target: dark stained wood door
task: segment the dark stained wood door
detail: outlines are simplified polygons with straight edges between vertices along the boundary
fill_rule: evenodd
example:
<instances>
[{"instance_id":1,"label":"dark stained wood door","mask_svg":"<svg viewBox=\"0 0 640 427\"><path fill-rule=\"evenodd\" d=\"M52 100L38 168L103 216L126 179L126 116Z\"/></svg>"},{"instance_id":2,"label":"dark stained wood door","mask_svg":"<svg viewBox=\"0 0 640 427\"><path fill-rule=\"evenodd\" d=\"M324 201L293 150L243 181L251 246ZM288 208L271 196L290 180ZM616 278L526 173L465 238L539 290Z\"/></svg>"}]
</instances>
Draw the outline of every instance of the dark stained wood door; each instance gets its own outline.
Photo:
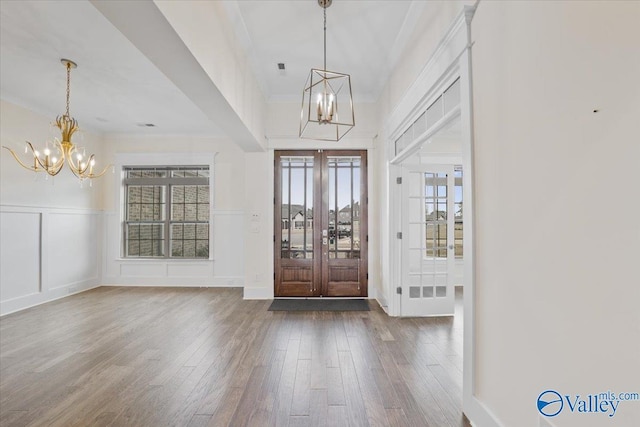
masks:
<instances>
[{"instance_id":1,"label":"dark stained wood door","mask_svg":"<svg viewBox=\"0 0 640 427\"><path fill-rule=\"evenodd\" d=\"M365 150L313 150L275 151L275 210L274 214L275 297L367 297L367 159Z\"/></svg>"}]
</instances>

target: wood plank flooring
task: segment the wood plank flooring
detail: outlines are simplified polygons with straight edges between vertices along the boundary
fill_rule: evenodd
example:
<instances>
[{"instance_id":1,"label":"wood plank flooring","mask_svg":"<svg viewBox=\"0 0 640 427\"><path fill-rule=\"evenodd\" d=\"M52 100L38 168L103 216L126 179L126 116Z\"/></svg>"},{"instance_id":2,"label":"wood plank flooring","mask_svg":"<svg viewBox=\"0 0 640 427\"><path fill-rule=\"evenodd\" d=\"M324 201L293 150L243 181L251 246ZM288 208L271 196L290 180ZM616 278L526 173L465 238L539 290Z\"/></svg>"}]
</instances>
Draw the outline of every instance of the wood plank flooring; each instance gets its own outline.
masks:
<instances>
[{"instance_id":1,"label":"wood plank flooring","mask_svg":"<svg viewBox=\"0 0 640 427\"><path fill-rule=\"evenodd\" d=\"M462 319L459 294L456 318L407 319L389 318L373 300L371 312L267 312L269 301L243 301L241 288L141 288L103 287L0 318L0 426L416 426L451 427L471 426L461 412L462 380Z\"/></svg>"}]
</instances>

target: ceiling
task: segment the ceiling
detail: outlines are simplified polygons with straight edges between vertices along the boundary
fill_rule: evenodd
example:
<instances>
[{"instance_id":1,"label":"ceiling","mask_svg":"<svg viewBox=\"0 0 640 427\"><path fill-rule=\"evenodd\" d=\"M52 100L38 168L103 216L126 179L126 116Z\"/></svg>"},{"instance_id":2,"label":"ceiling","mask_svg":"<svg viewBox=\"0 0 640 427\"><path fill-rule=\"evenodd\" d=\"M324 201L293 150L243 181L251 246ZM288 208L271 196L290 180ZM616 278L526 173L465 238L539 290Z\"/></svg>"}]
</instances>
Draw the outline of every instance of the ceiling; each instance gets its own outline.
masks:
<instances>
[{"instance_id":1,"label":"ceiling","mask_svg":"<svg viewBox=\"0 0 640 427\"><path fill-rule=\"evenodd\" d=\"M0 10L0 98L52 117L64 112L65 70L59 58L69 58L79 64L71 75L71 113L84 128L101 133L222 135L220 128L212 121L88 1L83 0L57 1L3 1ZM267 100L298 100L309 69L322 67L323 13L316 0L243 1L224 1L225 8ZM413 31L414 18L427 2L398 0L394 1L336 0L327 11L327 69L351 74L355 102L372 102L377 100L397 58ZM285 63L286 71L277 70L278 62ZM150 123L157 127L143 126Z\"/></svg>"}]
</instances>

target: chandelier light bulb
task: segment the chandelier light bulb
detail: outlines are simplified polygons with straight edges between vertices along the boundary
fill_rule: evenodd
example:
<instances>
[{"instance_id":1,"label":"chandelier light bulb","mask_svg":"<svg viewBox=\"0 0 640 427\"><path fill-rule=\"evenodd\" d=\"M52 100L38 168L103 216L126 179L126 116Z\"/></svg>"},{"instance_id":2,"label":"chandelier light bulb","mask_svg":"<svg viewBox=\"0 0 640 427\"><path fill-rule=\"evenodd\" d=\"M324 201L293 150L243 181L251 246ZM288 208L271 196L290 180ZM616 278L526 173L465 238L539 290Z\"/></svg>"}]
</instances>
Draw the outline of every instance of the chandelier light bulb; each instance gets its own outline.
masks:
<instances>
[{"instance_id":1,"label":"chandelier light bulb","mask_svg":"<svg viewBox=\"0 0 640 427\"><path fill-rule=\"evenodd\" d=\"M44 153L45 156L49 156L51 152L50 152L49 148L45 148Z\"/></svg>"}]
</instances>

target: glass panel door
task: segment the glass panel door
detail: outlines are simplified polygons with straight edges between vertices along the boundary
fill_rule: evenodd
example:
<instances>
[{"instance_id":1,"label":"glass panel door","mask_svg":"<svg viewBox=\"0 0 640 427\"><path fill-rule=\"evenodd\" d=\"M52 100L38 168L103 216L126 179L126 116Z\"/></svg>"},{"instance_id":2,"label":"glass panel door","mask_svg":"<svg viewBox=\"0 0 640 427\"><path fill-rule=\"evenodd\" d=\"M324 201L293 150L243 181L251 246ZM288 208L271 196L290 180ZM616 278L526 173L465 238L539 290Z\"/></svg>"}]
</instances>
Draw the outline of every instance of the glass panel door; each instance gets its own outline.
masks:
<instances>
[{"instance_id":1,"label":"glass panel door","mask_svg":"<svg viewBox=\"0 0 640 427\"><path fill-rule=\"evenodd\" d=\"M314 221L314 208L317 204L316 185L316 174L319 164L316 152L277 152L275 159L275 241L275 296L319 296L320 288L318 283L320 271L320 259L317 253L317 243L318 235Z\"/></svg>"},{"instance_id":2,"label":"glass panel door","mask_svg":"<svg viewBox=\"0 0 640 427\"><path fill-rule=\"evenodd\" d=\"M366 229L366 151L275 151L275 236L275 296L367 296Z\"/></svg>"},{"instance_id":3,"label":"glass panel door","mask_svg":"<svg viewBox=\"0 0 640 427\"><path fill-rule=\"evenodd\" d=\"M403 259L402 266L402 303L401 310L403 316L420 316L453 315L454 309L454 297L453 274L455 254L454 237L454 173L453 166L407 166L403 169L402 250Z\"/></svg>"},{"instance_id":4,"label":"glass panel door","mask_svg":"<svg viewBox=\"0 0 640 427\"><path fill-rule=\"evenodd\" d=\"M325 151L323 161L323 183L327 187L323 199L323 229L328 233L328 242L323 247L323 269L322 282L323 296L367 296L367 280L366 276L367 266L366 245L362 245L367 239L366 173L366 151Z\"/></svg>"}]
</instances>

